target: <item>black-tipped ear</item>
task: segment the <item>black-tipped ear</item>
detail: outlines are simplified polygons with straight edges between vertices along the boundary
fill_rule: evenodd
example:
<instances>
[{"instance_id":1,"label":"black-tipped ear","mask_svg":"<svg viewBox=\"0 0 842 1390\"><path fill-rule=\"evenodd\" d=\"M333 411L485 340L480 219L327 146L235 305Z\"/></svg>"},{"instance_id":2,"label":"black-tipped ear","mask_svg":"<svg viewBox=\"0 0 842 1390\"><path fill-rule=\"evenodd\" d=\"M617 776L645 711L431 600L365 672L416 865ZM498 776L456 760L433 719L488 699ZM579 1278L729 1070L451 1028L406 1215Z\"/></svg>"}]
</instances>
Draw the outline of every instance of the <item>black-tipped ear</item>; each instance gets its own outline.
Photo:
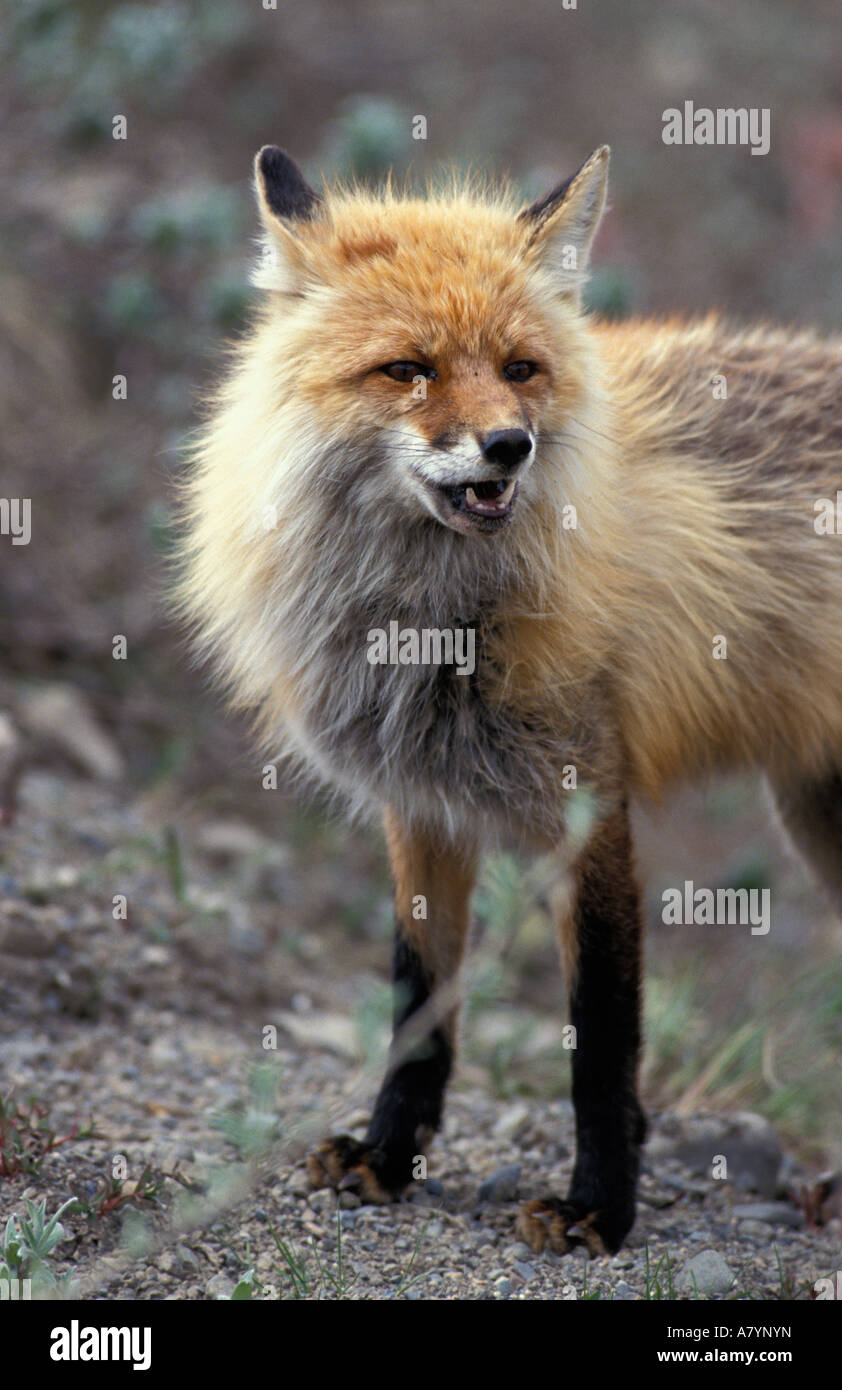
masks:
<instances>
[{"instance_id":1,"label":"black-tipped ear","mask_svg":"<svg viewBox=\"0 0 842 1390\"><path fill-rule=\"evenodd\" d=\"M581 167L542 198L537 200L522 210L518 215L518 219L538 225L555 211L563 201L569 189L583 167L584 163Z\"/></svg>"},{"instance_id":2,"label":"black-tipped ear","mask_svg":"<svg viewBox=\"0 0 842 1390\"><path fill-rule=\"evenodd\" d=\"M607 146L602 146L593 152L576 173L555 188L545 197L523 209L517 216L525 225L528 253L539 259L554 276L560 292L579 294L587 268L591 246L605 206L610 152Z\"/></svg>"},{"instance_id":3,"label":"black-tipped ear","mask_svg":"<svg viewBox=\"0 0 842 1390\"><path fill-rule=\"evenodd\" d=\"M555 212L565 200L569 191L589 165L607 163L609 151L607 146L601 146L590 155L575 172L545 195L522 210L518 215L519 220L533 223L538 226Z\"/></svg>"},{"instance_id":4,"label":"black-tipped ear","mask_svg":"<svg viewBox=\"0 0 842 1390\"><path fill-rule=\"evenodd\" d=\"M295 162L280 147L267 145L258 152L255 163L256 178L267 207L274 215L286 221L299 221L313 218L322 199L308 184Z\"/></svg>"}]
</instances>

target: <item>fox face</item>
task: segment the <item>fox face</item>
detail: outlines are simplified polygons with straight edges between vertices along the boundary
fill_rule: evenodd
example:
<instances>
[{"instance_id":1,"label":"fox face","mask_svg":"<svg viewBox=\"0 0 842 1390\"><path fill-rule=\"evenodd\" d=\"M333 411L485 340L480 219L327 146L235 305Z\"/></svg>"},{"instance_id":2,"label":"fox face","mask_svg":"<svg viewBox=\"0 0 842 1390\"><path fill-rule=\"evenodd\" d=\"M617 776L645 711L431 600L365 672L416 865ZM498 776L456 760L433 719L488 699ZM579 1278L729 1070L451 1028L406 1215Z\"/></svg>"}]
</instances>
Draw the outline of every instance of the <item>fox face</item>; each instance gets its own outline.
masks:
<instances>
[{"instance_id":1,"label":"fox face","mask_svg":"<svg viewBox=\"0 0 842 1390\"><path fill-rule=\"evenodd\" d=\"M457 193L423 200L384 195L314 193L286 154L268 146L256 158L256 180L267 248L256 282L269 291L264 332L277 331L279 367L298 410L310 411L308 429L346 441L338 471L330 470L350 507L381 508L387 499L418 519L429 518L456 532L494 535L509 525L517 509L540 496L542 445L562 443L589 381L588 329L579 302L590 246L604 205L608 151L600 148L574 177L541 202L519 210L509 197Z\"/></svg>"}]
</instances>

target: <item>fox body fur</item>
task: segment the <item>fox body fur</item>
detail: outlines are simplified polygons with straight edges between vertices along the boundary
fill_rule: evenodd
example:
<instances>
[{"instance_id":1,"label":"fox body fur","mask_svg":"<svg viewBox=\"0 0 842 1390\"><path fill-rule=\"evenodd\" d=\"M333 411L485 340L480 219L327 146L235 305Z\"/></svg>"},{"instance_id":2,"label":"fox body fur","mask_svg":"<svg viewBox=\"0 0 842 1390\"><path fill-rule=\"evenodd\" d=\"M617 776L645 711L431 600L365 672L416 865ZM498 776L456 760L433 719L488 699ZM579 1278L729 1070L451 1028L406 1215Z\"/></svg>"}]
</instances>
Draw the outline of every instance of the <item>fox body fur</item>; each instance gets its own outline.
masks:
<instances>
[{"instance_id":1,"label":"fox body fur","mask_svg":"<svg viewBox=\"0 0 842 1390\"><path fill-rule=\"evenodd\" d=\"M313 192L283 152L267 146L255 165L266 247L256 274L262 305L212 409L188 484L180 602L238 706L254 711L265 750L291 758L358 809L384 812L396 887L398 931L394 972L420 1008L458 974L478 853L508 840L559 854L569 888L558 911L571 971L571 1007L586 1032L573 1061L579 1152L570 1195L522 1213L521 1232L534 1246L616 1248L631 1223L638 1154L645 1127L635 1090L638 1048L639 916L626 817L630 796L658 797L673 780L739 764L765 770L793 835L842 906L842 537L816 527L817 509L842 490L842 341L768 327L733 329L720 320L595 323L580 305L591 244L606 200L607 149L544 200L522 210L508 192L461 185L423 199L356 189ZM356 1172L364 1196L392 1195L407 1184L406 1161L437 1127L456 1014L450 997L431 1022L442 1053L436 1074L395 1054L366 1141L330 1140L313 1160L313 1180L339 1181ZM438 664L376 665L365 658L368 634L397 622L401 629L473 629L477 667L470 676ZM429 920L414 923L409 906L415 894L429 895ZM607 1087L617 1098L610 1119L589 1095Z\"/></svg>"}]
</instances>

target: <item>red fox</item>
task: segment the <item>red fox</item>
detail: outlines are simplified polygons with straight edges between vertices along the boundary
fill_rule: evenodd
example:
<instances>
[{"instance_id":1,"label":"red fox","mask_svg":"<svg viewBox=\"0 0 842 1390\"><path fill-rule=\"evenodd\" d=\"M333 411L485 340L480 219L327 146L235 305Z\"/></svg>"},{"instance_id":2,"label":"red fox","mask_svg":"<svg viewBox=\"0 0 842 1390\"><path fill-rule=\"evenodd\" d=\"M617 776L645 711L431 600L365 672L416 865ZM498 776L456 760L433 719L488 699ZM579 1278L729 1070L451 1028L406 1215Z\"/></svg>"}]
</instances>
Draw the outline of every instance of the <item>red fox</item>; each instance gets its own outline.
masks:
<instances>
[{"instance_id":1,"label":"red fox","mask_svg":"<svg viewBox=\"0 0 842 1390\"><path fill-rule=\"evenodd\" d=\"M238 707L254 711L262 743L341 795L352 811L383 814L395 888L395 1035L389 1065L365 1138L329 1137L308 1159L313 1184L355 1188L365 1201L389 1201L403 1192L438 1126L454 1055L460 973L479 854L512 843L558 858L557 923L570 988L577 1151L569 1193L525 1203L516 1228L534 1250L616 1252L632 1225L645 1117L639 1100L641 917L629 829L629 798L656 797L674 780L740 764L765 770L793 837L842 908L842 343L769 327L733 331L719 320L598 323L581 307L591 245L605 205L609 149L599 147L572 178L529 207L504 190L463 184L420 198L386 190L312 189L284 151L265 146L256 157L256 186L266 245L254 278L263 293L257 317L216 400L186 487L179 602Z\"/></svg>"}]
</instances>

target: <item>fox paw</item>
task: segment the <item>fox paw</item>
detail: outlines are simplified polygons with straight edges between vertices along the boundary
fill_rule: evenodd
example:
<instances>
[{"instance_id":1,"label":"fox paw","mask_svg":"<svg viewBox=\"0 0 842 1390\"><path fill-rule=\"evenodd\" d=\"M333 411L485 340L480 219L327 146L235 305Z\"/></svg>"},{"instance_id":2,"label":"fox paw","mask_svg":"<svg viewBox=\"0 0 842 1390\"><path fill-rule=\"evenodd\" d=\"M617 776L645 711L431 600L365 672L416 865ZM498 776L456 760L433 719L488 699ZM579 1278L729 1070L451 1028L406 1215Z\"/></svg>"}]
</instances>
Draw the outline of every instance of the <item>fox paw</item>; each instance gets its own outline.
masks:
<instances>
[{"instance_id":1,"label":"fox paw","mask_svg":"<svg viewBox=\"0 0 842 1390\"><path fill-rule=\"evenodd\" d=\"M394 1177L386 1172L386 1161L382 1151L346 1135L337 1135L322 1141L307 1157L308 1177L313 1188L331 1187L338 1191L353 1191L364 1203L389 1203L397 1199L407 1182L394 1183Z\"/></svg>"},{"instance_id":2,"label":"fox paw","mask_svg":"<svg viewBox=\"0 0 842 1390\"><path fill-rule=\"evenodd\" d=\"M551 1197L544 1199L533 1199L522 1204L517 1219L516 1228L518 1236L538 1254L547 1249L558 1254L566 1254L576 1246L583 1245L591 1257L614 1253L620 1248L626 1230L619 1230L618 1224L606 1218L598 1211L585 1211L579 1206L561 1199Z\"/></svg>"}]
</instances>

